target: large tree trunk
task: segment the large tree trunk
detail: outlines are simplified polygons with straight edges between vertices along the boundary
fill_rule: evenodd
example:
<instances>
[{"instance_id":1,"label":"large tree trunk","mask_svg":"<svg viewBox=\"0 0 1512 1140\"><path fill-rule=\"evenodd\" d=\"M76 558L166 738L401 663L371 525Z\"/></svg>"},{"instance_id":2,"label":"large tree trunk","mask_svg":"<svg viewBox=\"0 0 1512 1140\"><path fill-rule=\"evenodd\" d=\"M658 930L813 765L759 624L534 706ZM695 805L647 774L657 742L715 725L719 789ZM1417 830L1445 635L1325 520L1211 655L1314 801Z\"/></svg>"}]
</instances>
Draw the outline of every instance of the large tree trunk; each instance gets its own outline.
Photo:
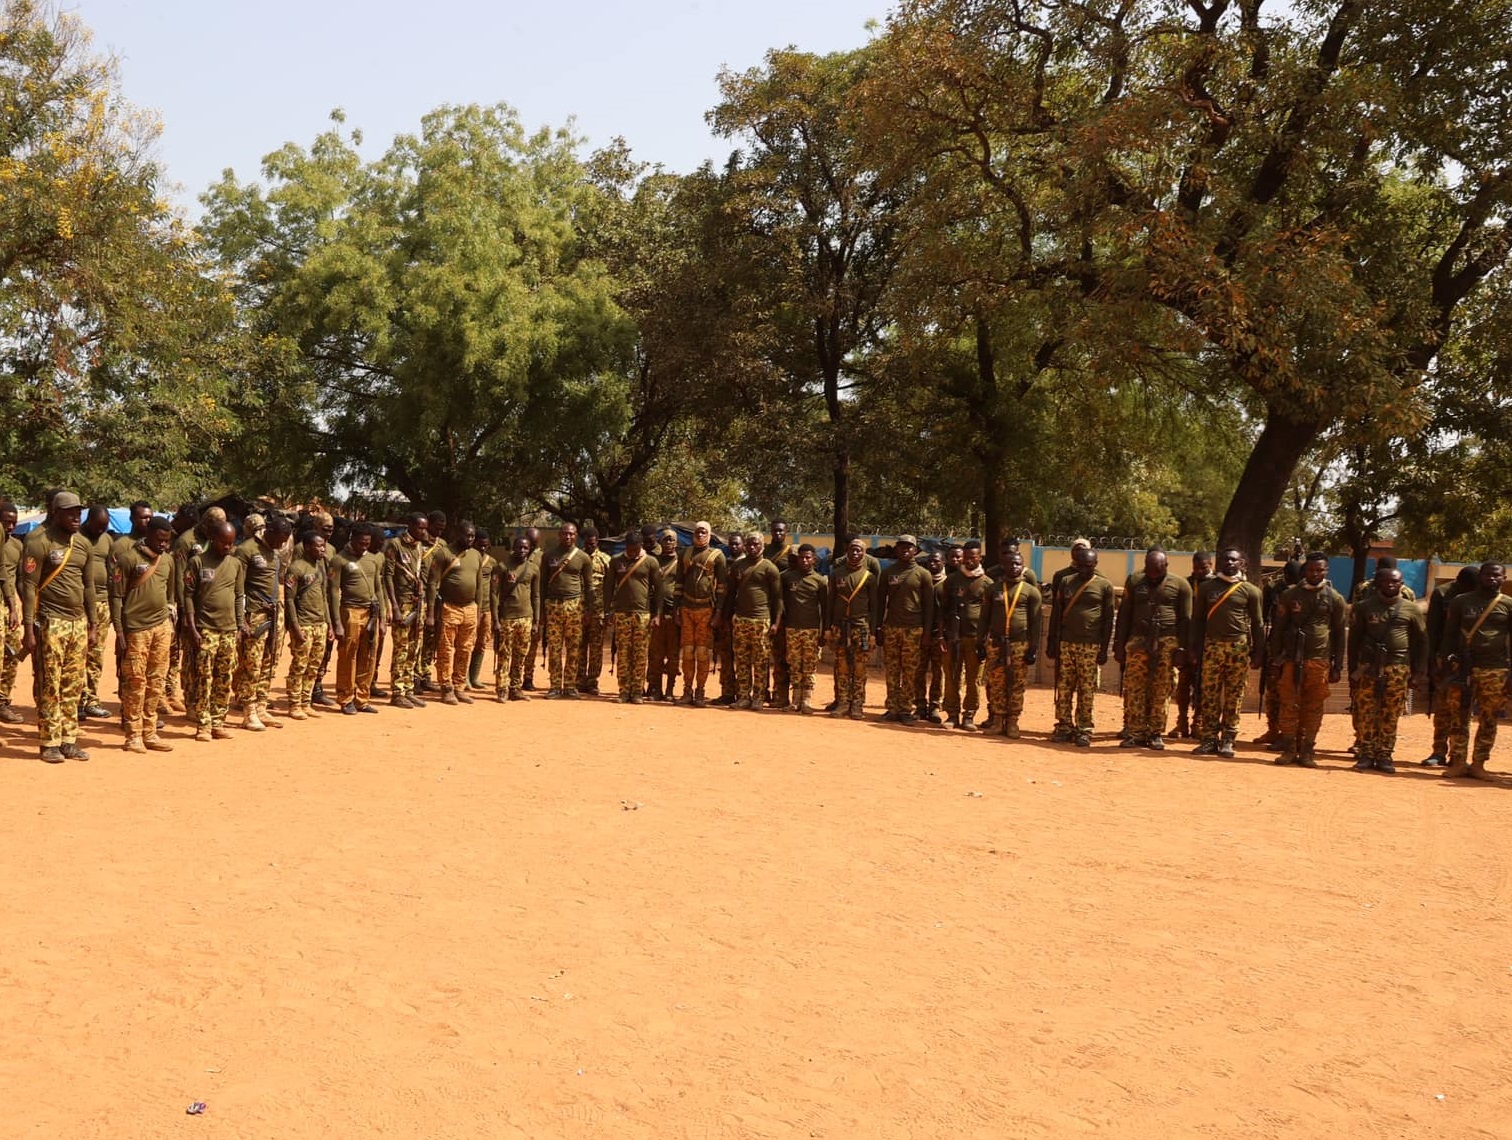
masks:
<instances>
[{"instance_id":1,"label":"large tree trunk","mask_svg":"<svg viewBox=\"0 0 1512 1140\"><path fill-rule=\"evenodd\" d=\"M1321 433L1321 425L1315 421L1298 421L1272 409L1253 448L1227 510L1220 533L1220 547L1238 547L1248 560L1251 578L1258 578L1266 532L1301 458L1316 441Z\"/></svg>"},{"instance_id":2,"label":"large tree trunk","mask_svg":"<svg viewBox=\"0 0 1512 1140\"><path fill-rule=\"evenodd\" d=\"M849 447L842 447L836 450L833 470L834 488L834 532L836 544L836 555L842 553L841 548L850 529L849 508L849 490L851 453Z\"/></svg>"},{"instance_id":3,"label":"large tree trunk","mask_svg":"<svg viewBox=\"0 0 1512 1140\"><path fill-rule=\"evenodd\" d=\"M982 442L976 453L983 469L982 508L984 517L983 562L989 567L998 563L1000 544L1006 532L1005 514L1007 491L1003 473L1007 456L1007 434L994 429L991 413L997 401L997 380L995 370L995 355L991 342L990 327L984 318L976 321L976 338L979 406L973 411L981 426Z\"/></svg>"}]
</instances>

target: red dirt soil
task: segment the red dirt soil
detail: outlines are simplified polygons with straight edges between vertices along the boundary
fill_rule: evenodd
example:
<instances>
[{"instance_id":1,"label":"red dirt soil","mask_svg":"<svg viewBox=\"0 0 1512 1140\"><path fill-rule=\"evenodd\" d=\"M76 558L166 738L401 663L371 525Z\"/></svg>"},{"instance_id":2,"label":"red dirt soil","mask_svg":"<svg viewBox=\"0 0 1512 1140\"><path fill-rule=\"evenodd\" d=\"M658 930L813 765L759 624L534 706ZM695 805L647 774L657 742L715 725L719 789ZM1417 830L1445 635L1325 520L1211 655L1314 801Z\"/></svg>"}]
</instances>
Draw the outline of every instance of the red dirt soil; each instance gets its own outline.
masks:
<instances>
[{"instance_id":1,"label":"red dirt soil","mask_svg":"<svg viewBox=\"0 0 1512 1140\"><path fill-rule=\"evenodd\" d=\"M1117 750L1118 701L1102 698L1093 750L787 714L539 702L335 716L206 745L171 724L172 755L126 755L113 724L88 732L92 762L41 765L30 725L0 738L0 1137L617 1137L984 1137L1512 1137L1512 1103L1503 1055L1512 1039L1512 932L1508 923L1512 784L1452 782L1414 765L1426 752L1427 718L1406 722L1396 778L1348 772L1346 718L1329 717L1323 770L1280 769L1249 747L1233 761ZM1049 727L1048 695L1034 692L1025 725Z\"/></svg>"}]
</instances>

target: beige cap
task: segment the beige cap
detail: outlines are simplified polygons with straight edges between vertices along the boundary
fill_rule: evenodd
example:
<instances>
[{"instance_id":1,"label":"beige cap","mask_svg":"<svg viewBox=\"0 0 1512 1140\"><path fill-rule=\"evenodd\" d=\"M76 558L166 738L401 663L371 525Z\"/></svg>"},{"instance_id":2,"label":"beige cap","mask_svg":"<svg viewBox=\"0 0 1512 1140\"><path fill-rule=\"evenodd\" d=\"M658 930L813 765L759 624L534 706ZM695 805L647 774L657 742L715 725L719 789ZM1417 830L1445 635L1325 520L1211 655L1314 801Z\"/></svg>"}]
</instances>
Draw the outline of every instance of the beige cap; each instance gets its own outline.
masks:
<instances>
[{"instance_id":1,"label":"beige cap","mask_svg":"<svg viewBox=\"0 0 1512 1140\"><path fill-rule=\"evenodd\" d=\"M61 491L55 495L52 501L52 510L59 511L77 509L82 509L82 503L77 494L69 491Z\"/></svg>"},{"instance_id":2,"label":"beige cap","mask_svg":"<svg viewBox=\"0 0 1512 1140\"><path fill-rule=\"evenodd\" d=\"M204 513L202 517L204 522L214 524L223 523L227 521L227 516L225 510L219 506L210 506Z\"/></svg>"},{"instance_id":3,"label":"beige cap","mask_svg":"<svg viewBox=\"0 0 1512 1140\"><path fill-rule=\"evenodd\" d=\"M905 534L897 537L894 544L895 546L904 544L912 546L917 549L919 545L917 538L913 535Z\"/></svg>"},{"instance_id":4,"label":"beige cap","mask_svg":"<svg viewBox=\"0 0 1512 1140\"><path fill-rule=\"evenodd\" d=\"M1087 538L1076 538L1071 545L1072 550L1080 548L1091 549L1092 543Z\"/></svg>"},{"instance_id":5,"label":"beige cap","mask_svg":"<svg viewBox=\"0 0 1512 1140\"><path fill-rule=\"evenodd\" d=\"M265 529L266 523L263 516L257 513L253 513L246 516L244 520L244 529L248 534L259 532Z\"/></svg>"}]
</instances>

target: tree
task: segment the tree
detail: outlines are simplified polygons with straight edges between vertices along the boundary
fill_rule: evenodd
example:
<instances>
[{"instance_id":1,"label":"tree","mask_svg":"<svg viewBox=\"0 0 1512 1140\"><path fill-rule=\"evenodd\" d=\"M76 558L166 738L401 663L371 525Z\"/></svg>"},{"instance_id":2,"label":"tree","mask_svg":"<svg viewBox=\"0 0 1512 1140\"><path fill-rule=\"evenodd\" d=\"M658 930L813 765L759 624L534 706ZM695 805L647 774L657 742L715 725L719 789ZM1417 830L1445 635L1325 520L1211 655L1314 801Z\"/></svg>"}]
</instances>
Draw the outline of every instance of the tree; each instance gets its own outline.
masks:
<instances>
[{"instance_id":1,"label":"tree","mask_svg":"<svg viewBox=\"0 0 1512 1140\"><path fill-rule=\"evenodd\" d=\"M896 261L896 211L907 184L889 180L866 162L847 116L849 98L872 64L868 50L817 56L790 49L769 52L764 66L741 74L721 73L722 102L707 116L718 134L745 141L750 149L733 153L724 174L732 193L728 209L742 231L726 254L732 272L745 274L752 320L766 323L771 335L763 349L785 391L775 402L793 413L794 427L807 426L803 405L820 400L826 429L820 436L789 436L789 445L829 456L833 488L834 530L838 536L850 530L851 467L855 444L851 409L868 379L866 356L878 348L887 324L886 295Z\"/></svg>"},{"instance_id":2,"label":"tree","mask_svg":"<svg viewBox=\"0 0 1512 1140\"><path fill-rule=\"evenodd\" d=\"M7 0L0 12L0 479L21 495L37 498L45 487L66 484L87 496L115 501L145 495L162 502L220 485L214 462L217 443L236 426L227 409L230 376L238 351L229 296L187 226L156 196L160 172L149 156L158 127L123 101L114 61L91 53L88 32L77 19L22 0Z\"/></svg>"},{"instance_id":3,"label":"tree","mask_svg":"<svg viewBox=\"0 0 1512 1140\"><path fill-rule=\"evenodd\" d=\"M222 258L236 270L243 312L262 343L256 386L264 415L277 415L279 448L294 451L294 464L274 466L289 490L321 494L333 479L399 491L412 502L497 522L535 497L513 445L525 436L532 416L561 413L626 351L628 328L602 264L582 255L574 219L589 193L573 140L563 132L526 134L513 110L502 106L444 107L425 116L418 136L400 136L379 160L363 163L359 137L326 131L308 152L291 144L263 161L269 188L240 184L231 172L205 195L207 233Z\"/></svg>"},{"instance_id":4,"label":"tree","mask_svg":"<svg viewBox=\"0 0 1512 1140\"><path fill-rule=\"evenodd\" d=\"M1162 351L1205 355L1221 366L1222 386L1250 405L1258 431L1223 524L1223 538L1256 557L1299 460L1333 424L1365 421L1382 434L1411 434L1424 422L1420 391L1460 326L1464 305L1507 262L1512 171L1506 165L1512 94L1505 54L1503 0L1369 5L1353 0L1266 7L1263 0L1176 4L1018 2L1014 0L909 0L892 18L887 39L894 129L917 148L974 177L1016 217L1017 251L996 277L1010 287L1060 280L1122 305L1159 307ZM1046 211L1038 196L1051 183L1060 208ZM1086 239L1073 245L1069 222L1079 222Z\"/></svg>"}]
</instances>

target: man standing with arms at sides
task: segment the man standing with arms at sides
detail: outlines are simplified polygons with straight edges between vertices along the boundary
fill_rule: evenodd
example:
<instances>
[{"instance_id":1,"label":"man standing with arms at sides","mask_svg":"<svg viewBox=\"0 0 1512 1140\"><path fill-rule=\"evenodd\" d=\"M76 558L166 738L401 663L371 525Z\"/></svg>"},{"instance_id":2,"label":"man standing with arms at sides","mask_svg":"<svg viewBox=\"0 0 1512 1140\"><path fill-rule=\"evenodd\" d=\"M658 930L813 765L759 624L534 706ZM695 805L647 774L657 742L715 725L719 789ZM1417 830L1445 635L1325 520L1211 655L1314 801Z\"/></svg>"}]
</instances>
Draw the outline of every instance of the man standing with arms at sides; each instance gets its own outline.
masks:
<instances>
[{"instance_id":1,"label":"man standing with arms at sides","mask_svg":"<svg viewBox=\"0 0 1512 1140\"><path fill-rule=\"evenodd\" d=\"M765 677L761 679L758 688L764 699L768 699L771 707L783 711L791 706L791 684L784 632L780 627L772 639L770 687ZM771 542L765 545L761 555L776 567L780 576L786 574L793 566L793 545L787 521L775 518L770 524Z\"/></svg>"},{"instance_id":2,"label":"man standing with arms at sides","mask_svg":"<svg viewBox=\"0 0 1512 1140\"><path fill-rule=\"evenodd\" d=\"M734 660L735 708L759 711L764 707L762 688L769 667L772 635L782 618L781 577L775 565L762 556L763 537L754 531L744 538L744 554L730 568L730 585L723 608L723 620L729 624Z\"/></svg>"},{"instance_id":3,"label":"man standing with arms at sides","mask_svg":"<svg viewBox=\"0 0 1512 1140\"><path fill-rule=\"evenodd\" d=\"M475 547L476 529L470 521L463 520L457 525L455 538L449 543L441 542L432 556L427 587L429 624L435 631L437 679L441 689L443 704L452 705L474 703L466 688L467 671L478 626L478 599L482 591L481 578L482 557Z\"/></svg>"},{"instance_id":4,"label":"man standing with arms at sides","mask_svg":"<svg viewBox=\"0 0 1512 1140\"><path fill-rule=\"evenodd\" d=\"M1445 776L1485 779L1486 766L1496 739L1498 717L1512 695L1512 601L1501 593L1505 570L1499 563L1487 562L1479 567L1477 588L1450 601L1439 651L1445 678L1440 687L1451 704L1452 727L1449 743L1449 762ZM1472 712L1479 714L1472 754L1470 748L1470 721Z\"/></svg>"},{"instance_id":5,"label":"man standing with arms at sides","mask_svg":"<svg viewBox=\"0 0 1512 1140\"><path fill-rule=\"evenodd\" d=\"M535 688L533 679L537 656L540 652L543 629L541 623L540 611L535 615L531 634L530 653L526 666L525 678L522 687L524 692L532 692ZM544 553L541 544L541 536L539 528L531 526L525 529L524 534L530 544L531 558L539 571Z\"/></svg>"},{"instance_id":6,"label":"man standing with arms at sides","mask_svg":"<svg viewBox=\"0 0 1512 1140\"><path fill-rule=\"evenodd\" d=\"M10 704L22 649L22 609L19 587L23 543L14 534L18 521L18 510L12 502L0 502L0 566L0 600L5 607L4 628L0 632L0 698L0 724L23 724L24 717Z\"/></svg>"},{"instance_id":7,"label":"man standing with arms at sides","mask_svg":"<svg viewBox=\"0 0 1512 1140\"><path fill-rule=\"evenodd\" d=\"M884 572L882 621L877 635L883 646L887 707L882 719L911 725L916 719L917 684L924 638L934 631L934 583L929 571L914 562L919 544L913 535L902 535L894 542L895 562Z\"/></svg>"},{"instance_id":8,"label":"man standing with arms at sides","mask_svg":"<svg viewBox=\"0 0 1512 1140\"><path fill-rule=\"evenodd\" d=\"M1036 663L1042 617L1042 596L1038 588L1026 580L1022 554L1015 539L1005 538L1000 546L1000 576L992 580L992 589L982 598L974 642L974 652L979 666L986 662L989 721L984 730L990 734L999 732L1012 739L1020 738L1020 722L1028 680L1028 668Z\"/></svg>"},{"instance_id":9,"label":"man standing with arms at sides","mask_svg":"<svg viewBox=\"0 0 1512 1140\"><path fill-rule=\"evenodd\" d=\"M1363 727L1359 706L1358 686L1352 673L1350 679L1350 710L1355 736L1355 741L1350 750L1357 752ZM1357 603L1371 596L1375 589L1375 581L1373 577L1364 579L1356 584L1353 594L1353 600ZM1393 555L1381 555L1376 561L1376 571L1398 569L1398 561ZM1400 596L1408 602L1415 601L1415 592L1405 584L1401 586Z\"/></svg>"},{"instance_id":10,"label":"man standing with arms at sides","mask_svg":"<svg viewBox=\"0 0 1512 1140\"><path fill-rule=\"evenodd\" d=\"M1461 568L1455 580L1438 587L1430 593L1427 615L1428 643L1431 655L1436 653L1443 640L1449 602L1462 594L1473 592L1478 586L1478 571L1476 567L1466 566ZM1433 742L1430 754L1421 764L1426 767L1442 767L1447 764L1448 744L1452 723L1449 706L1442 689L1435 693L1430 689L1430 708L1433 724ZM9 692L8 688L0 689L0 696ZM0 707L0 720L4 710Z\"/></svg>"},{"instance_id":11,"label":"man standing with arms at sides","mask_svg":"<svg viewBox=\"0 0 1512 1140\"><path fill-rule=\"evenodd\" d=\"M92 580L93 547L79 535L83 505L75 494L63 490L53 497L47 522L28 533L23 549L19 589L23 613L22 655L32 654L42 760L55 764L66 758L88 760L88 753L78 746L78 697L83 688L87 650L103 632L94 626L96 608Z\"/></svg>"},{"instance_id":12,"label":"man standing with arms at sides","mask_svg":"<svg viewBox=\"0 0 1512 1140\"><path fill-rule=\"evenodd\" d=\"M1184 651L1179 657L1177 684L1178 720L1175 735L1184 738L1201 737L1201 698L1200 671L1192 663L1192 658ZM1186 579L1192 591L1194 609L1202 584L1212 577L1213 556L1210 552L1200 551L1193 554L1193 573Z\"/></svg>"},{"instance_id":13,"label":"man standing with arms at sides","mask_svg":"<svg viewBox=\"0 0 1512 1140\"><path fill-rule=\"evenodd\" d=\"M1277 607L1282 595L1303 580L1304 563L1294 557L1284 564L1281 579L1266 584L1263 588L1263 612L1266 620L1265 637L1266 647L1263 666L1264 710L1267 723L1266 732L1256 739L1255 743L1277 751L1284 751L1281 741L1282 706L1280 688L1280 679L1284 654L1277 638L1279 617Z\"/></svg>"},{"instance_id":14,"label":"man standing with arms at sides","mask_svg":"<svg viewBox=\"0 0 1512 1140\"><path fill-rule=\"evenodd\" d=\"M1249 671L1260 667L1263 633L1262 595L1260 589L1244 579L1241 569L1241 553L1231 546L1217 552L1217 576L1204 582L1196 595L1188 656L1200 679L1202 737L1195 754L1232 758Z\"/></svg>"},{"instance_id":15,"label":"man standing with arms at sides","mask_svg":"<svg viewBox=\"0 0 1512 1140\"><path fill-rule=\"evenodd\" d=\"M844 558L832 571L829 595L830 617L827 634L835 654L834 673L836 701L831 716L863 720L866 694L867 670L873 631L878 627L882 608L882 581L868 563L870 557L861 538L854 536L848 540Z\"/></svg>"},{"instance_id":16,"label":"man standing with arms at sides","mask_svg":"<svg viewBox=\"0 0 1512 1140\"><path fill-rule=\"evenodd\" d=\"M402 708L424 708L424 701L415 694L415 684L420 651L424 635L425 588L428 526L426 516L418 512L408 515L405 533L386 540L383 547L384 591L392 618L391 629L391 705Z\"/></svg>"},{"instance_id":17,"label":"man standing with arms at sides","mask_svg":"<svg viewBox=\"0 0 1512 1140\"><path fill-rule=\"evenodd\" d=\"M312 693L317 674L323 660L327 643L334 640L327 588L328 573L324 537L312 528L302 533L298 540L298 548L285 573L283 594L290 641L290 664L286 682L291 720L306 720L312 708Z\"/></svg>"},{"instance_id":18,"label":"man standing with arms at sides","mask_svg":"<svg viewBox=\"0 0 1512 1140\"><path fill-rule=\"evenodd\" d=\"M684 676L684 702L700 709L706 705L705 689L713 655L713 629L715 609L726 583L727 567L723 552L711 545L711 526L706 520L695 523L692 545L681 552L678 573L681 672Z\"/></svg>"},{"instance_id":19,"label":"man standing with arms at sides","mask_svg":"<svg viewBox=\"0 0 1512 1140\"><path fill-rule=\"evenodd\" d=\"M109 511L103 504L92 504L83 514L80 537L91 544L95 557L91 560L92 589L96 607L94 625L99 634L87 652L85 684L79 699L79 719L108 717L109 711L99 702L99 689L103 671L105 632L109 627L108 587L112 541L108 533Z\"/></svg>"},{"instance_id":20,"label":"man standing with arms at sides","mask_svg":"<svg viewBox=\"0 0 1512 1140\"><path fill-rule=\"evenodd\" d=\"M941 619L943 643L947 653L944 705L947 714L946 725L973 730L981 699L981 666L978 653L978 633L984 601L994 592L995 584L982 566L982 549L980 540L970 539L961 549L960 565L946 575ZM1016 543L1005 543L1004 550L1017 550ZM1022 562L1019 558L1020 578L1014 582L1022 581Z\"/></svg>"},{"instance_id":21,"label":"man standing with arms at sides","mask_svg":"<svg viewBox=\"0 0 1512 1140\"><path fill-rule=\"evenodd\" d=\"M812 545L805 543L798 547L796 557L790 560L790 567L781 577L783 599L780 635L786 647L791 692L798 713L812 715L815 680L827 623L828 599L828 581L816 570L817 554Z\"/></svg>"},{"instance_id":22,"label":"man standing with arms at sides","mask_svg":"<svg viewBox=\"0 0 1512 1140\"><path fill-rule=\"evenodd\" d=\"M359 522L351 525L347 545L330 560L328 585L337 653L337 701L343 713L349 715L377 711L370 702L370 687L376 664L373 657L377 630L388 616L381 583L382 569L380 557L372 553L373 529L369 523Z\"/></svg>"},{"instance_id":23,"label":"man standing with arms at sides","mask_svg":"<svg viewBox=\"0 0 1512 1140\"><path fill-rule=\"evenodd\" d=\"M422 629L419 651L416 658L416 676L414 692L436 692L445 688L446 678L438 675L434 683L431 678L437 654L438 627L426 621ZM444 512L437 510L427 515L426 540L428 544L422 562L422 581L428 582L435 563L449 561L454 552L447 540L448 519Z\"/></svg>"},{"instance_id":24,"label":"man standing with arms at sides","mask_svg":"<svg viewBox=\"0 0 1512 1140\"><path fill-rule=\"evenodd\" d=\"M1280 698L1278 736L1283 752L1274 763L1317 768L1314 750L1331 684L1339 682L1345 655L1346 604L1327 582L1328 557L1319 551L1308 555L1303 568L1303 580L1282 592L1275 602L1272 618L1272 651L1279 668L1275 677Z\"/></svg>"},{"instance_id":25,"label":"man standing with arms at sides","mask_svg":"<svg viewBox=\"0 0 1512 1140\"><path fill-rule=\"evenodd\" d=\"M1129 576L1118 612L1113 652L1123 671L1125 747L1147 747L1163 751L1167 711L1176 663L1188 639L1192 602L1190 587L1184 579L1168 574L1168 557L1162 549L1147 550L1144 572Z\"/></svg>"},{"instance_id":26,"label":"man standing with arms at sides","mask_svg":"<svg viewBox=\"0 0 1512 1140\"><path fill-rule=\"evenodd\" d=\"M246 636L251 630L246 623L243 565L234 555L235 529L225 521L214 523L209 532L211 548L190 558L185 575L186 632L195 651L197 732L195 740L229 739L232 734L225 724L237 657L237 635Z\"/></svg>"},{"instance_id":27,"label":"man standing with arms at sides","mask_svg":"<svg viewBox=\"0 0 1512 1140\"><path fill-rule=\"evenodd\" d=\"M579 660L575 688L577 692L587 695L599 695L599 681L603 668L604 646L611 621L603 607L605 598L604 579L611 557L599 548L600 536L595 528L589 527L582 532L583 552L589 561L589 569L583 592L583 613Z\"/></svg>"},{"instance_id":28,"label":"man standing with arms at sides","mask_svg":"<svg viewBox=\"0 0 1512 1140\"><path fill-rule=\"evenodd\" d=\"M934 585L934 606L933 627L926 630L921 646L920 664L916 682L915 703L918 716L932 724L942 724L942 719L939 713L943 696L945 652L944 643L944 601L946 577L945 558L939 551L931 551L920 562L930 574Z\"/></svg>"},{"instance_id":29,"label":"man standing with arms at sides","mask_svg":"<svg viewBox=\"0 0 1512 1140\"><path fill-rule=\"evenodd\" d=\"M479 682L487 646L493 642L494 608L492 597L494 577L498 562L491 552L493 543L487 529L479 528L474 541L474 546L481 558L480 594L478 603L479 623L469 664L468 689L472 691L480 691L485 687ZM498 649L495 643L495 656L497 667Z\"/></svg>"},{"instance_id":30,"label":"man standing with arms at sides","mask_svg":"<svg viewBox=\"0 0 1512 1140\"><path fill-rule=\"evenodd\" d=\"M531 656L531 637L541 605L539 564L532 556L529 538L522 535L514 540L512 553L503 564L496 566L490 595L495 637L495 690L498 701L523 701L529 699L522 690Z\"/></svg>"},{"instance_id":31,"label":"man standing with arms at sides","mask_svg":"<svg viewBox=\"0 0 1512 1140\"><path fill-rule=\"evenodd\" d=\"M1395 773L1392 753L1396 742L1398 722L1404 710L1409 686L1425 678L1428 658L1426 624L1420 607L1401 596L1401 575L1399 569L1377 569L1374 593L1353 606L1349 642L1349 671L1362 674L1356 693L1361 702L1361 732L1354 770Z\"/></svg>"},{"instance_id":32,"label":"man standing with arms at sides","mask_svg":"<svg viewBox=\"0 0 1512 1140\"><path fill-rule=\"evenodd\" d=\"M144 500L137 500L130 504L128 510L130 525L128 533L115 538L110 544L110 554L107 564L107 577L113 574L116 559L145 539L148 520L154 517L151 505ZM125 644L117 633L115 648L118 692L123 682L123 665ZM123 712L122 724L124 730L125 724ZM170 526L170 543L172 536L172 531Z\"/></svg>"},{"instance_id":33,"label":"man standing with arms at sides","mask_svg":"<svg viewBox=\"0 0 1512 1140\"><path fill-rule=\"evenodd\" d=\"M642 689L645 676L650 630L661 621L660 604L661 570L656 558L644 550L640 533L632 529L625 534L625 550L610 561L602 582L602 609L613 618L619 661L619 699L621 703L639 704L643 702Z\"/></svg>"},{"instance_id":34,"label":"man standing with arms at sides","mask_svg":"<svg viewBox=\"0 0 1512 1140\"><path fill-rule=\"evenodd\" d=\"M1047 655L1058 664L1055 695L1056 727L1050 740L1061 742L1070 741L1079 747L1090 747L1094 724L1094 703L1100 665L1105 664L1116 617L1113 585L1097 572L1098 554L1090 547L1082 550L1074 576L1057 576L1060 583L1057 604L1053 607L1047 645Z\"/></svg>"},{"instance_id":35,"label":"man standing with arms at sides","mask_svg":"<svg viewBox=\"0 0 1512 1140\"><path fill-rule=\"evenodd\" d=\"M199 532L200 518L198 507L184 502L173 516L172 525L175 537L169 552L174 564L173 602L179 616L170 646L169 666L165 691L165 707L172 712L185 712L185 706L179 696L183 684L182 669L184 635L182 625L182 583L187 560L203 548Z\"/></svg>"},{"instance_id":36,"label":"man standing with arms at sides","mask_svg":"<svg viewBox=\"0 0 1512 1140\"><path fill-rule=\"evenodd\" d=\"M648 698L653 701L674 700L674 691L679 673L679 600L677 596L679 551L676 531L668 527L661 535L659 551L656 557L661 574L659 591L661 620L652 625L646 683Z\"/></svg>"},{"instance_id":37,"label":"man standing with arms at sides","mask_svg":"<svg viewBox=\"0 0 1512 1140\"><path fill-rule=\"evenodd\" d=\"M577 699L579 695L576 685L579 675L579 654L581 649L585 595L591 577L592 559L576 546L579 530L570 520L559 527L557 548L543 554L541 565L543 612L541 619L543 640L546 647L549 684L547 699Z\"/></svg>"},{"instance_id":38,"label":"man standing with arms at sides","mask_svg":"<svg viewBox=\"0 0 1512 1140\"><path fill-rule=\"evenodd\" d=\"M281 727L274 721L268 708L269 693L275 668L282 622L281 577L281 550L290 534L291 525L285 516L276 515L269 521L251 513L243 522L247 536L235 549L235 555L241 563L249 633L240 640L235 690L243 711L242 728L261 732L268 723Z\"/></svg>"},{"instance_id":39,"label":"man standing with arms at sides","mask_svg":"<svg viewBox=\"0 0 1512 1140\"><path fill-rule=\"evenodd\" d=\"M172 751L172 746L159 738L157 724L168 668L168 653L176 616L173 609L174 565L170 552L173 536L170 521L149 516L143 537L124 549L113 549L110 585L110 614L118 642L123 646L120 683L125 750L138 753Z\"/></svg>"}]
</instances>

